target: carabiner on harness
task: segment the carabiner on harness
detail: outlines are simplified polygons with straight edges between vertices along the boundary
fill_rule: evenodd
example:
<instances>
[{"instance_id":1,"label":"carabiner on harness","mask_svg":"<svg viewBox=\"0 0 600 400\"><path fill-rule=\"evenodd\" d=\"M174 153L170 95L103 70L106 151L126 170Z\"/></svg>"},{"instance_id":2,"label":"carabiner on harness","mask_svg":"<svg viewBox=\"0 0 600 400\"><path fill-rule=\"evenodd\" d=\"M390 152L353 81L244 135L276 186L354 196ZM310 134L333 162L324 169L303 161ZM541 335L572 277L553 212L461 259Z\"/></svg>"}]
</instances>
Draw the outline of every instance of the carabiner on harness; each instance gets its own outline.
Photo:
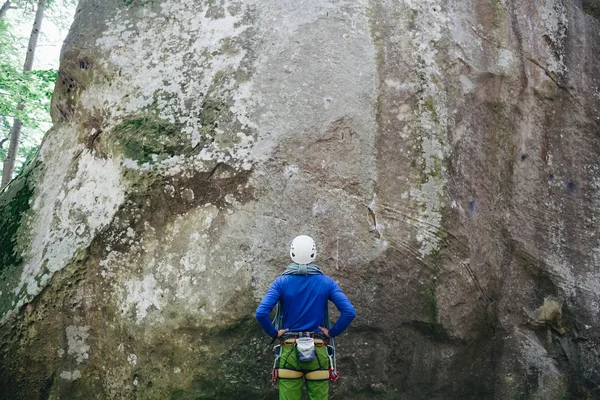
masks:
<instances>
[{"instance_id":1,"label":"carabiner on harness","mask_svg":"<svg viewBox=\"0 0 600 400\"><path fill-rule=\"evenodd\" d=\"M273 350L274 356L274 362L272 372L272 381L275 382L278 380L278 362L281 357L282 352L282 348L280 344L274 346Z\"/></svg>"},{"instance_id":2,"label":"carabiner on harness","mask_svg":"<svg viewBox=\"0 0 600 400\"><path fill-rule=\"evenodd\" d=\"M330 366L329 367L329 380L333 382L335 382L339 379L340 375L338 371L337 372L337 368L335 360L335 349L332 345L327 345L327 350L329 361Z\"/></svg>"}]
</instances>

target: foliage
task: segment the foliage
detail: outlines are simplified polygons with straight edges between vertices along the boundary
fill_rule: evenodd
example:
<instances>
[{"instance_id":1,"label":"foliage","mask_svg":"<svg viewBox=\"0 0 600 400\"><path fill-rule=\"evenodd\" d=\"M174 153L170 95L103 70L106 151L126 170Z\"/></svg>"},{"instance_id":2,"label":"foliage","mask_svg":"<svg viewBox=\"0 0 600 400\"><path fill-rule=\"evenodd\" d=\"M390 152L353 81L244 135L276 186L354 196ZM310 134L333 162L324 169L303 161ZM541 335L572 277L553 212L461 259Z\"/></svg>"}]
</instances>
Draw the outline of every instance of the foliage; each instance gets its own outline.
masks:
<instances>
[{"instance_id":1,"label":"foliage","mask_svg":"<svg viewBox=\"0 0 600 400\"><path fill-rule=\"evenodd\" d=\"M44 134L51 126L50 112L50 101L58 71L52 68L34 70L26 73L22 71L28 43L28 32L23 26L30 28L35 12L37 1L31 0L12 1L12 17L0 20L0 87L0 172L8 150L10 132L15 118L19 118L24 123L17 156L17 163L15 167L15 173L19 173L22 169L24 164L34 156ZM42 38L44 34L44 25L55 25L59 30L64 31L72 19L64 17L73 11L76 5L77 0L48 0L45 19L50 19L47 23L42 25ZM22 103L22 108L17 106Z\"/></svg>"},{"instance_id":2,"label":"foliage","mask_svg":"<svg viewBox=\"0 0 600 400\"><path fill-rule=\"evenodd\" d=\"M36 70L24 73L8 63L0 62L0 110L0 115L5 118L18 118L23 121L25 126L35 127L39 126L39 121L50 121L49 116L49 106L55 80L57 76L57 70ZM18 108L19 101L23 101L24 107L23 111ZM39 111L43 111L44 119L39 120Z\"/></svg>"},{"instance_id":3,"label":"foliage","mask_svg":"<svg viewBox=\"0 0 600 400\"><path fill-rule=\"evenodd\" d=\"M68 30L73 20L73 12L76 8L80 0L47 0L47 7L45 15L45 19L49 20L55 25L62 30Z\"/></svg>"}]
</instances>

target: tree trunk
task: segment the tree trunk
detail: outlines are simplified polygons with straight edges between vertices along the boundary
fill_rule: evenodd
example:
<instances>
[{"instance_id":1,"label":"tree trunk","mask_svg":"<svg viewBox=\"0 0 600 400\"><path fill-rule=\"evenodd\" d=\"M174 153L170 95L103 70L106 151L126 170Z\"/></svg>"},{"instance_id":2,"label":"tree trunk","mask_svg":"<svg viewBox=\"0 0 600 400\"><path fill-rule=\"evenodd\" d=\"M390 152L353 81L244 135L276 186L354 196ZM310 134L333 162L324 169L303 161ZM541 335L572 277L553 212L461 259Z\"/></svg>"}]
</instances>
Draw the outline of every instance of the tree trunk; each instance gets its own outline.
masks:
<instances>
[{"instance_id":1,"label":"tree trunk","mask_svg":"<svg viewBox=\"0 0 600 400\"><path fill-rule=\"evenodd\" d=\"M11 1L9 0L7 0L0 9L0 20L4 17L6 13L11 7Z\"/></svg>"},{"instance_id":2,"label":"tree trunk","mask_svg":"<svg viewBox=\"0 0 600 400\"><path fill-rule=\"evenodd\" d=\"M11 133L9 146L6 159L4 163L2 180L0 184L0 188L4 187L11 180L17 154L21 132L22 122L19 118L15 118ZM40 31L46 4L46 0L39 0L35 18L30 37L25 61L23 71L27 72L32 70L35 52ZM23 110L24 105L22 102L17 106L19 111Z\"/></svg>"}]
</instances>

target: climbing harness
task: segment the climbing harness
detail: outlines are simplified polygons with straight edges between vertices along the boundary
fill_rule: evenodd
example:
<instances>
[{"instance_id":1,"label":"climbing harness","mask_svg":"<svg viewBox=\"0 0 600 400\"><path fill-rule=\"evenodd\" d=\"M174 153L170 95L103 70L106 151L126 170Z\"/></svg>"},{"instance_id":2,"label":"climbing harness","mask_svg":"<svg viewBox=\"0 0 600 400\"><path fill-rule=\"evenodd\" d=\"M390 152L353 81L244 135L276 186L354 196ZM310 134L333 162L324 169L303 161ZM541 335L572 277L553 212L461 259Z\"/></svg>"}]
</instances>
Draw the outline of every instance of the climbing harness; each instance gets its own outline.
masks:
<instances>
[{"instance_id":1,"label":"climbing harness","mask_svg":"<svg viewBox=\"0 0 600 400\"><path fill-rule=\"evenodd\" d=\"M286 338L294 337L294 341L292 345L296 345L297 338L306 337L310 337L315 338L315 335L324 337L328 341L322 341L326 345L329 364L329 369L328 373L330 381L335 382L339 379L340 375L337 369L335 343L334 338L326 338L322 333L300 332L288 332L282 338L282 342L285 346ZM296 375L284 371L300 372L302 374L296 378L304 377L309 380L324 380L322 374L325 370L319 371L319 370L306 373L299 371L280 369L279 364L283 348L280 343L274 347L274 357L275 357L272 374L272 378L274 382L279 378L288 378L282 375ZM324 274L315 264L303 264L291 263L281 275L309 275ZM283 329L283 310L281 300L277 303L275 316L272 322L277 330ZM325 326L328 330L332 326L330 318L328 302L325 307ZM315 339L315 345L317 345L317 339ZM273 341L278 339L274 337Z\"/></svg>"},{"instance_id":2,"label":"climbing harness","mask_svg":"<svg viewBox=\"0 0 600 400\"><path fill-rule=\"evenodd\" d=\"M324 335L320 333L302 332L291 332L285 334L281 339L280 344L275 345L273 349L274 353L274 362L272 372L272 381L275 382L280 378L287 379L298 379L303 377L307 380L315 381L316 380L329 380L333 382L338 380L340 375L336 368L335 357L335 350L334 346L327 342ZM293 346L298 349L299 344L306 341L312 341L314 351L314 346L319 347L326 346L327 356L329 365L328 369L324 369L305 372L291 369L281 368L281 361L283 350L283 346ZM298 350L299 360L304 361L300 359L300 350ZM317 354L315 350L313 357ZM333 341L332 337L329 341ZM286 362L283 365L285 368Z\"/></svg>"}]
</instances>

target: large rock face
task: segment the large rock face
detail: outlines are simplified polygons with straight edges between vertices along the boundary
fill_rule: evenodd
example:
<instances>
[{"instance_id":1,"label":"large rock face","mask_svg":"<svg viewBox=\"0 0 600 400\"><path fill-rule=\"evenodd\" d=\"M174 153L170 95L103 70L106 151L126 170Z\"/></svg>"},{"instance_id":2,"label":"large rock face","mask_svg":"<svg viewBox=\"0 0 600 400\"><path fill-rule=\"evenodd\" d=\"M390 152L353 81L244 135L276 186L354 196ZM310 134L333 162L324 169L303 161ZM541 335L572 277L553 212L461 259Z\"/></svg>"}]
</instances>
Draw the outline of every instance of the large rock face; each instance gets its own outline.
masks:
<instances>
[{"instance_id":1,"label":"large rock face","mask_svg":"<svg viewBox=\"0 0 600 400\"><path fill-rule=\"evenodd\" d=\"M287 245L296 234L312 234L319 244L319 265L339 282L356 306L359 317L339 341L339 364L343 377L331 390L339 399L600 399L600 81L600 4L595 0L390 0L386 1L82 0L62 56L60 76L53 100L54 128L47 134L36 161L0 196L0 274L0 397L15 399L243 399L276 398L276 388L269 382L270 346L251 315L270 283L288 262Z\"/></svg>"}]
</instances>

